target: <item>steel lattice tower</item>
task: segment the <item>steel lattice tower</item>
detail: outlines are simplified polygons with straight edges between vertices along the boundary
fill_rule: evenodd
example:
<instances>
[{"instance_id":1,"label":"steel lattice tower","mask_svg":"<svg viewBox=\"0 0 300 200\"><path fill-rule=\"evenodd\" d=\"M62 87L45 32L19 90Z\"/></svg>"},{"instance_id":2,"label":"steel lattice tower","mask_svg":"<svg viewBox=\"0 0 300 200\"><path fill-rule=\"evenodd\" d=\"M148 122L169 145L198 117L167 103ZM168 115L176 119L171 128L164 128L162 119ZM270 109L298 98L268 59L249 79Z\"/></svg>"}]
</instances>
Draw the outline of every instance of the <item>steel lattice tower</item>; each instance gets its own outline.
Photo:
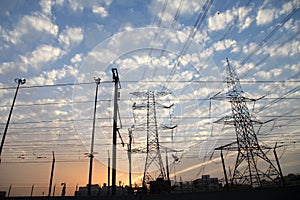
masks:
<instances>
[{"instance_id":1,"label":"steel lattice tower","mask_svg":"<svg viewBox=\"0 0 300 200\"><path fill-rule=\"evenodd\" d=\"M146 130L147 134L146 159L144 168L143 183L143 187L146 187L149 181L153 180L157 178L162 178L163 180L167 180L167 176L164 165L162 160L160 146L159 141L158 124L157 120L156 113L158 107L164 107L156 102L156 98L170 94L170 93L166 92L149 91L145 92L137 92L131 93L139 97L144 97L147 99L145 104L138 105L134 104L132 109L145 109L145 107L147 111L146 113L147 117ZM159 172L159 177L152 177L149 171L153 164Z\"/></svg>"},{"instance_id":2,"label":"steel lattice tower","mask_svg":"<svg viewBox=\"0 0 300 200\"><path fill-rule=\"evenodd\" d=\"M240 83L239 78L227 59L227 83L228 91L225 95L225 97L231 104L232 115L227 123L234 125L236 134L236 142L215 149L237 150L238 152L231 180L231 185L239 185L237 184L249 185L253 187L258 187L265 186L267 182L271 182L280 185L281 178L279 170L274 166L263 150L264 149L270 150L271 148L260 146L254 129L254 122L251 118L246 102L251 100L242 95L243 92ZM212 99L220 99L220 96L216 96ZM233 146L237 144L237 148Z\"/></svg>"}]
</instances>

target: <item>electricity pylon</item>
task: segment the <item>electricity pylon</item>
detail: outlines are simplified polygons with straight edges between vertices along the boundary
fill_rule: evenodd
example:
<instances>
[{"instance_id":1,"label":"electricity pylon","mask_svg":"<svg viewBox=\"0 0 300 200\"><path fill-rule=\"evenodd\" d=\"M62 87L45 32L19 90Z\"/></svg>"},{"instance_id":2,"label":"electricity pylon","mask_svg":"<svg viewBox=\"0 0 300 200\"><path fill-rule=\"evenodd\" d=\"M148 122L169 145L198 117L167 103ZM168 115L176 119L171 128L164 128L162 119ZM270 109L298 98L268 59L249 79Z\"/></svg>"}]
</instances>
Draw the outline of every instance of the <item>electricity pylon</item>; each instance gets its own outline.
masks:
<instances>
[{"instance_id":1,"label":"electricity pylon","mask_svg":"<svg viewBox=\"0 0 300 200\"><path fill-rule=\"evenodd\" d=\"M243 96L242 88L238 77L235 71L231 66L227 58L227 84L228 90L225 96L217 95L211 99L227 99L231 104L232 116L225 118L225 123L234 125L237 141L215 149L223 151L222 149L238 151L232 177L231 178L231 185L248 185L252 187L260 187L265 186L271 182L277 185L283 184L283 178L281 174L274 165L263 150L270 150L271 148L264 146L260 146L254 128L255 121L251 119L251 117L246 102L255 100Z\"/></svg>"},{"instance_id":2,"label":"electricity pylon","mask_svg":"<svg viewBox=\"0 0 300 200\"><path fill-rule=\"evenodd\" d=\"M137 92L131 93L138 97L142 97L146 98L146 102L139 105L135 103L133 105L133 110L140 109L146 109L147 120L145 129L147 133L146 159L144 168L143 183L144 188L149 182L155 179L151 176L150 169L153 164L159 172L158 178L162 178L163 180L167 180L167 176L164 165L162 160L160 146L159 141L158 124L156 115L158 107L163 108L171 108L162 105L156 102L156 98L164 96L171 93L165 92L149 91L145 92Z\"/></svg>"}]
</instances>

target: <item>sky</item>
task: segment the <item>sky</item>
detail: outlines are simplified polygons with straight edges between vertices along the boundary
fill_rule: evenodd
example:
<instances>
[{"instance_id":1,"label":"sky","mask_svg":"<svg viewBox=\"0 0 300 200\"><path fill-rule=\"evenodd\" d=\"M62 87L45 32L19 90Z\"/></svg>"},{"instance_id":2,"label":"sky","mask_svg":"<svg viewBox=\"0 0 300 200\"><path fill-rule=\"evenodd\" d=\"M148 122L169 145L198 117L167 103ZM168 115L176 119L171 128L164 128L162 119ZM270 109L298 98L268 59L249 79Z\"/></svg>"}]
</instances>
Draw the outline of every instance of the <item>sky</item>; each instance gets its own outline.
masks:
<instances>
[{"instance_id":1,"label":"sky","mask_svg":"<svg viewBox=\"0 0 300 200\"><path fill-rule=\"evenodd\" d=\"M271 147L276 145L283 174L300 173L299 92L300 51L299 32L300 21L299 0L238 1L232 0L149 0L145 1L131 0L73 0L1 0L0 5L0 134L2 138L17 85L15 78L26 78L26 83L20 86L1 155L0 174L0 190L7 190L11 184L13 194L27 195L33 185L45 189L35 190L37 194L46 193L49 180L53 151L56 159L54 183L59 189L61 182L66 182L70 192L77 186L87 185L89 159L86 154L90 153L96 84L94 78L101 78L98 90L95 126L93 184L107 183L107 163L112 154L112 129L114 98L114 88L112 69L116 68L120 79L118 100L117 183L128 184L128 166L127 149L129 130L132 130L133 138L132 168L134 182L140 184L145 165L147 132L147 96L153 92L157 109L155 114L149 116L150 121L156 119L163 165L167 156L172 180L192 181L206 174L222 179L223 175L219 152L213 149L236 140L234 127L223 123L226 116L231 116L231 104L225 98L211 99L216 95L226 94L226 58L239 77L244 96L255 100L247 103L252 118L262 123L254 125L259 143ZM233 168L237 152L229 151L224 155L228 170ZM271 161L275 162L273 152L266 152ZM155 164L147 170L155 175Z\"/></svg>"}]
</instances>

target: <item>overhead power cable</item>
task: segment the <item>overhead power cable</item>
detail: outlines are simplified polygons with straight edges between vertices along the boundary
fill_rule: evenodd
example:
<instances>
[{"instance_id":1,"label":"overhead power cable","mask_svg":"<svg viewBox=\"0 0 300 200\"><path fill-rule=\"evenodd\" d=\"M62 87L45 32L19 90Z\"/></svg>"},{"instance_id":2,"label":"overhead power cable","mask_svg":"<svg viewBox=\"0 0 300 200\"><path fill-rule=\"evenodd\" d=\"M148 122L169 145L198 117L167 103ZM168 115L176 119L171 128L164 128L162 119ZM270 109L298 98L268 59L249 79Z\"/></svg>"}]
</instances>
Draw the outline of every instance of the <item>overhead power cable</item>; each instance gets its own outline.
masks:
<instances>
[{"instance_id":1,"label":"overhead power cable","mask_svg":"<svg viewBox=\"0 0 300 200\"><path fill-rule=\"evenodd\" d=\"M300 90L300 86L298 86L290 90L280 97L275 99L275 100L272 101L262 107L256 111L256 113L260 112L265 109L282 100L286 98L285 97L294 93Z\"/></svg>"},{"instance_id":2,"label":"overhead power cable","mask_svg":"<svg viewBox=\"0 0 300 200\"><path fill-rule=\"evenodd\" d=\"M167 82L169 82L169 78L173 76L177 67L180 63L180 61L181 57L185 54L192 42L196 34L205 18L208 12L214 1L215 0L207 0L205 3L203 11L199 13L198 17L193 27L190 32L190 33L184 45L176 59L172 69L168 77L167 78Z\"/></svg>"},{"instance_id":3,"label":"overhead power cable","mask_svg":"<svg viewBox=\"0 0 300 200\"><path fill-rule=\"evenodd\" d=\"M271 37L288 21L289 21L294 14L299 10L299 7L298 7L294 9L281 21L281 22L277 24L273 30L260 42L258 44L255 49L250 52L240 63L242 65L244 65L259 49L264 46Z\"/></svg>"},{"instance_id":4,"label":"overhead power cable","mask_svg":"<svg viewBox=\"0 0 300 200\"><path fill-rule=\"evenodd\" d=\"M68 86L85 85L90 85L95 83L92 82L87 82L83 83L63 83L51 84L39 85L23 86L19 88L21 89L25 89L36 88L53 87L63 87ZM3 89L14 89L17 87L2 87L4 88L0 88L0 90ZM101 84L106 83L111 83L111 81L102 81Z\"/></svg>"},{"instance_id":5,"label":"overhead power cable","mask_svg":"<svg viewBox=\"0 0 300 200\"><path fill-rule=\"evenodd\" d=\"M220 80L195 80L191 81L181 80L170 80L166 81L156 80L123 80L122 83L159 83L163 82L176 83L212 83L210 84L217 83L226 83L226 81ZM67 86L86 85L95 84L91 82L87 82L85 83L65 83L59 84L45 85L41 85L23 86L19 88L21 89L42 88L55 87ZM300 83L300 80L294 79L296 80L290 79L286 80L240 80L241 83L288 83ZM15 87L2 87L0 90L5 90L16 89ZM112 83L109 81L107 81L103 83Z\"/></svg>"}]
</instances>

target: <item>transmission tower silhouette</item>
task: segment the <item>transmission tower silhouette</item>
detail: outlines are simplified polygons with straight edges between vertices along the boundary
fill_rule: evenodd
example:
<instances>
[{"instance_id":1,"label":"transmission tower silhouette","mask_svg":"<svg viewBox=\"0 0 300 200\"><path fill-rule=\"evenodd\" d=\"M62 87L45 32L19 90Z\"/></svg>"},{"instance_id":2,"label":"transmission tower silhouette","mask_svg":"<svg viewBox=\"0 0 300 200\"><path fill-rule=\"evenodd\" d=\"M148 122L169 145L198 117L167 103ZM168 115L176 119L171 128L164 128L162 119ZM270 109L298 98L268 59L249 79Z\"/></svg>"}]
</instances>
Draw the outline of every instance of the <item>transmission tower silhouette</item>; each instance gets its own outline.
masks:
<instances>
[{"instance_id":1,"label":"transmission tower silhouette","mask_svg":"<svg viewBox=\"0 0 300 200\"><path fill-rule=\"evenodd\" d=\"M146 155L146 159L144 168L143 183L143 187L147 188L147 184L151 181L157 180L158 178L164 180L168 180L169 178L166 172L164 164L162 160L161 151L159 140L159 128L157 118L157 108L170 108L170 106L164 106L156 101L157 98L171 94L168 92L148 91L146 92L137 92L131 93L136 96L145 98L145 102L140 104L134 103L133 106L133 110L137 110L146 109L146 124L141 125L143 130L146 130L147 134ZM157 177L153 177L154 171L158 171L159 175Z\"/></svg>"},{"instance_id":2,"label":"transmission tower silhouette","mask_svg":"<svg viewBox=\"0 0 300 200\"><path fill-rule=\"evenodd\" d=\"M235 71L229 62L227 57L227 81L226 79L228 91L224 95L218 94L211 98L216 100L227 99L231 104L231 109L232 115L228 117L224 118L224 123L234 125L237 140L234 142L217 148L214 150L221 150L222 162L223 158L222 149L226 150L237 151L237 155L231 179L231 186L238 185L247 185L253 187L263 187L271 184L280 185L284 183L279 163L278 161L278 170L267 156L267 152L271 150L271 148L264 145L259 144L255 130L254 125L257 121L252 119L246 102L255 101L255 99L251 99L243 96L243 91L238 77ZM223 168L226 181L227 181L225 166L223 162Z\"/></svg>"}]
</instances>

